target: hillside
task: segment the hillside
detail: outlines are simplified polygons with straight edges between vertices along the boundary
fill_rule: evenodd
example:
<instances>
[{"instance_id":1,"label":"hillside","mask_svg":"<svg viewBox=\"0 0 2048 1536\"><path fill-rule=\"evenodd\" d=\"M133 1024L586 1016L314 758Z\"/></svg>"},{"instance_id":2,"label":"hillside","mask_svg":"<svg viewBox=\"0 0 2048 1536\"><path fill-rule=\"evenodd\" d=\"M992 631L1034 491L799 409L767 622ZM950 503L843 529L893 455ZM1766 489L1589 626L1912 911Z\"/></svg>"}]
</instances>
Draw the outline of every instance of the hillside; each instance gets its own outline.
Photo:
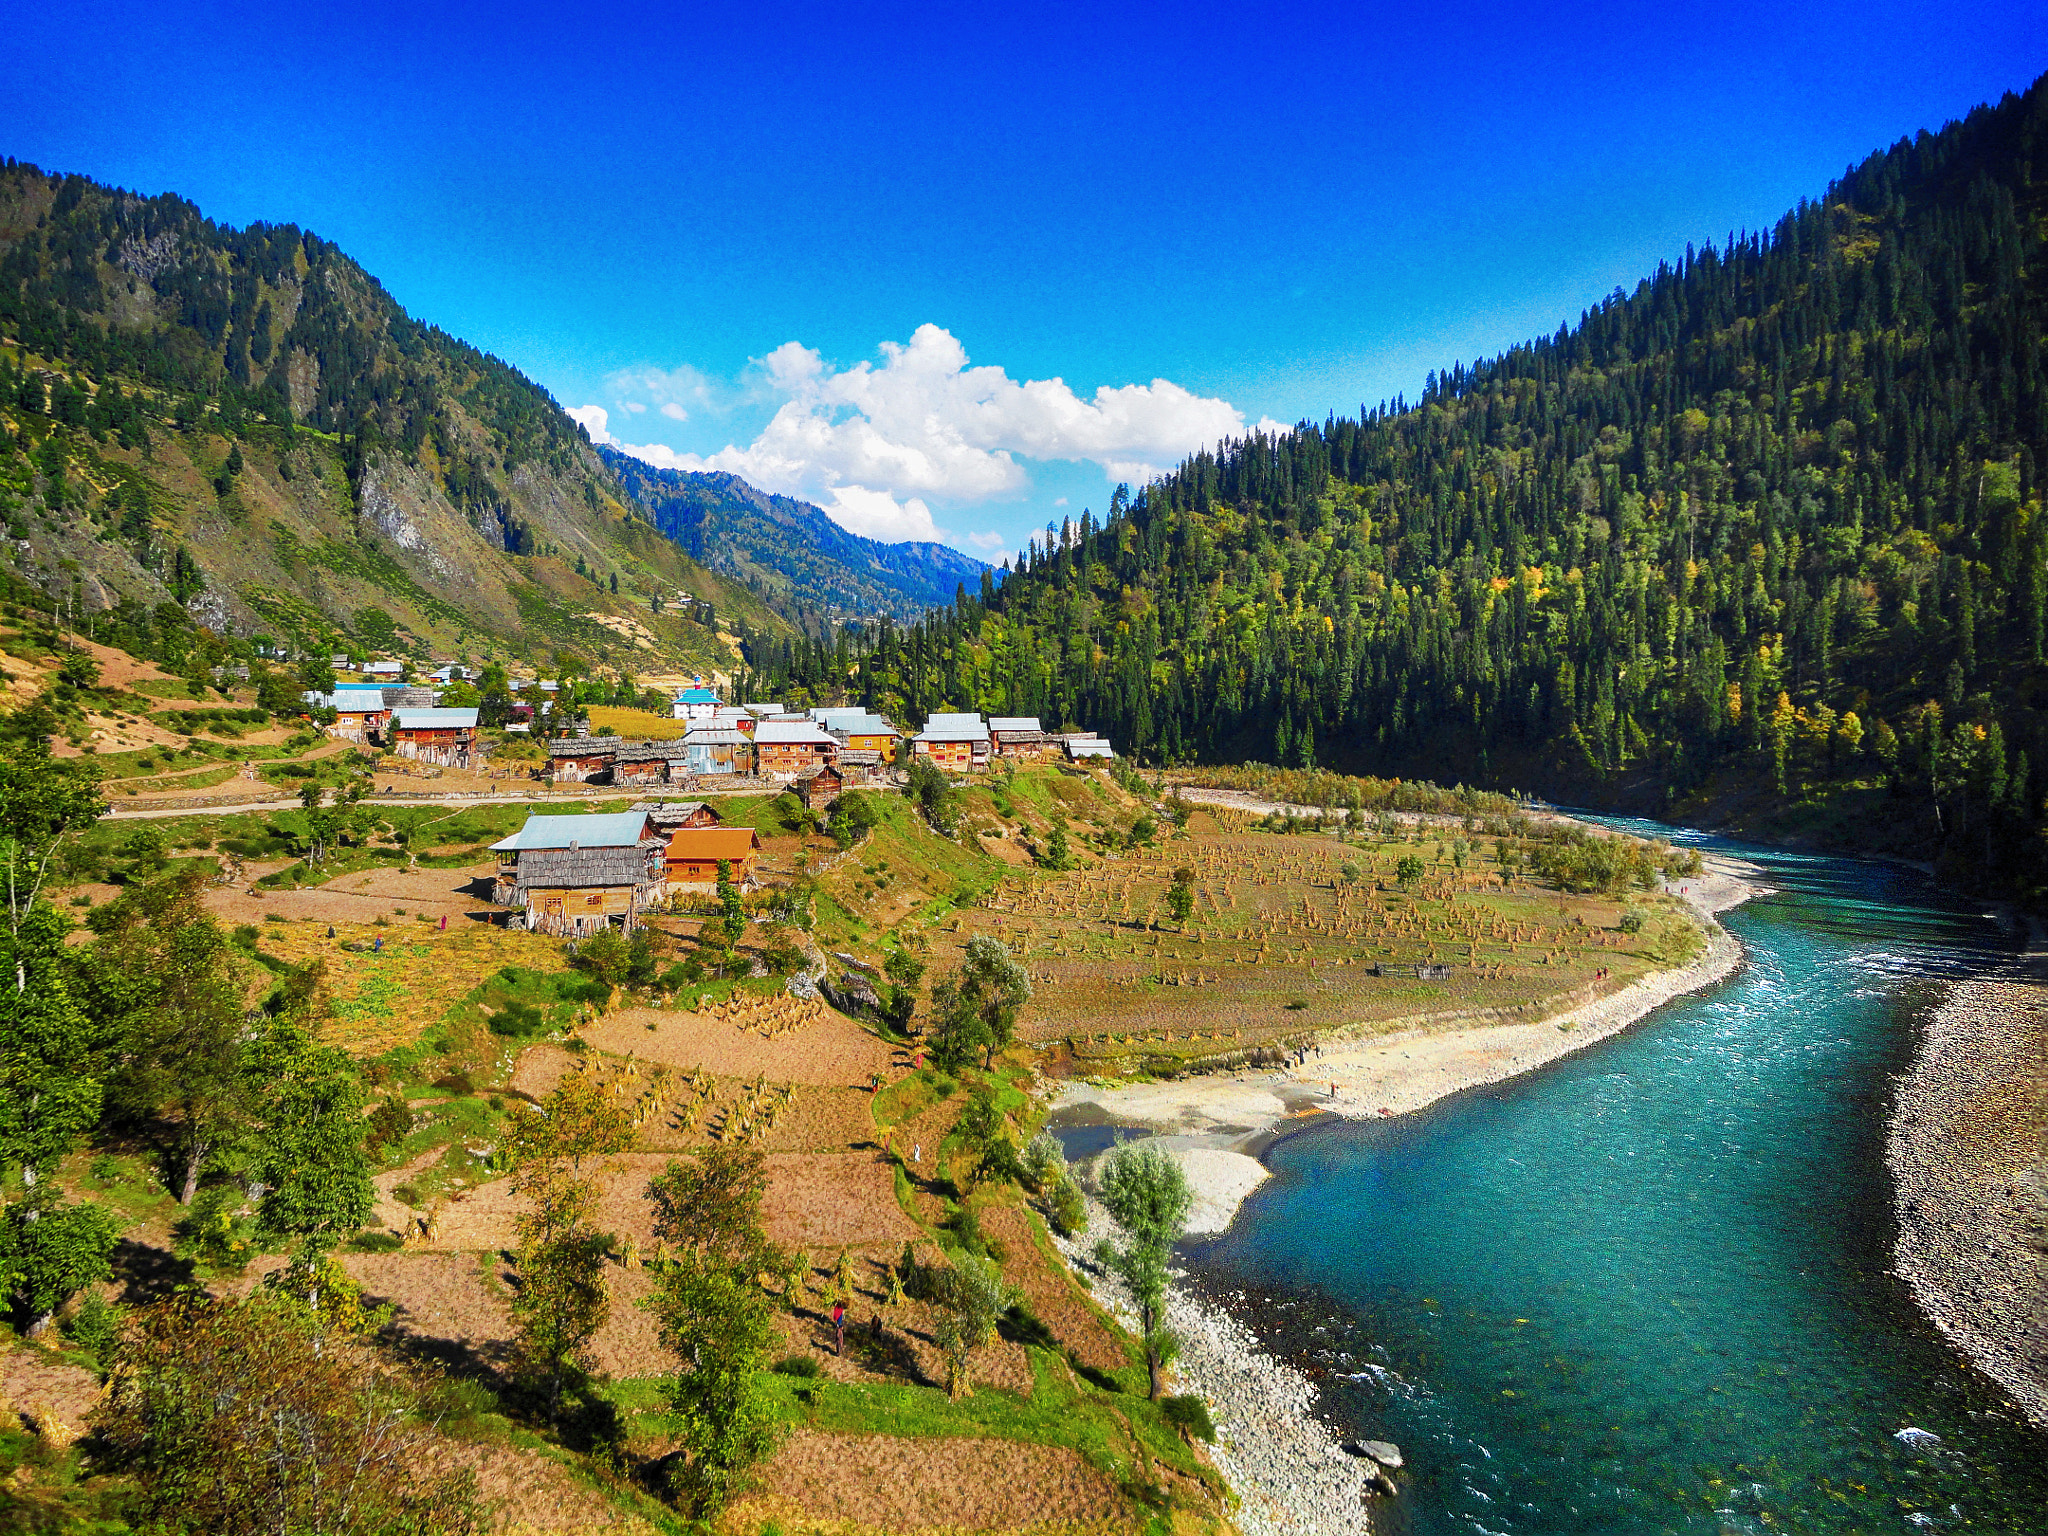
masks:
<instances>
[{"instance_id":1,"label":"hillside","mask_svg":"<svg viewBox=\"0 0 2048 1536\"><path fill-rule=\"evenodd\" d=\"M903 623L913 622L931 608L951 603L962 586L976 591L987 566L944 545L926 542L885 543L850 534L813 504L761 491L734 475L657 469L609 447L598 450L624 487L648 511L657 526L693 558L738 581L811 631L852 619L888 618Z\"/></svg>"},{"instance_id":2,"label":"hillside","mask_svg":"<svg viewBox=\"0 0 2048 1536\"><path fill-rule=\"evenodd\" d=\"M1212 762L1249 758L1499 785L1934 858L1976 889L2039 893L2048 883L2043 651L2048 637L2048 530L2039 495L2047 438L2048 84L1871 156L1771 228L1688 253L1551 336L1431 377L1422 398L1204 453L1081 528L1072 546L1038 553L996 594L879 640L861 666L865 698L915 719L944 706L1047 715L1103 729L1149 760Z\"/></svg>"},{"instance_id":3,"label":"hillside","mask_svg":"<svg viewBox=\"0 0 2048 1536\"><path fill-rule=\"evenodd\" d=\"M408 316L371 275L320 237L285 224L227 228L175 196L148 198L9 162L0 174L0 494L14 570L66 611L145 636L155 609L221 633L306 644L547 659L557 648L639 674L731 666L731 624L779 628L765 605L689 560L624 496L583 434L546 393L510 366ZM667 598L680 587L711 606L683 616Z\"/></svg>"}]
</instances>

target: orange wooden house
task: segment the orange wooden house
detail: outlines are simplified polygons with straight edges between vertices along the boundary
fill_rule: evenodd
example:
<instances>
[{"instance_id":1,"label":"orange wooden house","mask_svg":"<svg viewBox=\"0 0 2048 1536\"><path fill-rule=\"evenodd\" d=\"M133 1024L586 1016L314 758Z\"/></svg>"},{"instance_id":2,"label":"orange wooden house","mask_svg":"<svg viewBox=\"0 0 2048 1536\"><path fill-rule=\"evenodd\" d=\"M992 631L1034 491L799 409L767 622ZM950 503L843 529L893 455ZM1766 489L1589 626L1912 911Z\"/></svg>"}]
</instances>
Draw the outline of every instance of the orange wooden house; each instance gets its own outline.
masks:
<instances>
[{"instance_id":1,"label":"orange wooden house","mask_svg":"<svg viewBox=\"0 0 2048 1536\"><path fill-rule=\"evenodd\" d=\"M664 857L665 878L670 890L714 890L720 861L729 863L734 881L743 886L749 882L761 848L760 836L750 827L703 826L678 828L670 834Z\"/></svg>"}]
</instances>

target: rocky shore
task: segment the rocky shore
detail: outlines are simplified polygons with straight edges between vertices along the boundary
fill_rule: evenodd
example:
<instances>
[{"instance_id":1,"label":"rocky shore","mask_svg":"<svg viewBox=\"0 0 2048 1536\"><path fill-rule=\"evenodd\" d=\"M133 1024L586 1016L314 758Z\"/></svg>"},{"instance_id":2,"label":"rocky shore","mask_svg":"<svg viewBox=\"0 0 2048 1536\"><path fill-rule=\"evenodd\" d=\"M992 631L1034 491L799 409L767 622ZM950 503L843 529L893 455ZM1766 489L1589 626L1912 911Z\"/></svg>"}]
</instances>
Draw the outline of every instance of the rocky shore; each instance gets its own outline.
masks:
<instances>
[{"instance_id":1,"label":"rocky shore","mask_svg":"<svg viewBox=\"0 0 2048 1536\"><path fill-rule=\"evenodd\" d=\"M1927 1021L1921 1051L1899 1090L1886 1149L1897 1206L1896 1272L1909 1284L1920 1307L1957 1349L2004 1388L2037 1424L2048 1430L2048 957L2038 946L2009 976L1960 982Z\"/></svg>"},{"instance_id":2,"label":"rocky shore","mask_svg":"<svg viewBox=\"0 0 2048 1536\"><path fill-rule=\"evenodd\" d=\"M1168 1288L1167 1321L1181 1343L1174 1369L1177 1390L1196 1393L1209 1405L1218 1435L1209 1455L1241 1501L1234 1523L1247 1536L1371 1536L1374 1506L1384 1501L1367 1486L1374 1464L1345 1455L1335 1434L1315 1415L1316 1389L1302 1373L1266 1354L1245 1325L1176 1284ZM1139 1318L1122 1283L1087 1256L1097 1241L1117 1230L1104 1208L1090 1199L1088 1234L1077 1242L1055 1238L1068 1263L1088 1276L1095 1297L1135 1333Z\"/></svg>"}]
</instances>

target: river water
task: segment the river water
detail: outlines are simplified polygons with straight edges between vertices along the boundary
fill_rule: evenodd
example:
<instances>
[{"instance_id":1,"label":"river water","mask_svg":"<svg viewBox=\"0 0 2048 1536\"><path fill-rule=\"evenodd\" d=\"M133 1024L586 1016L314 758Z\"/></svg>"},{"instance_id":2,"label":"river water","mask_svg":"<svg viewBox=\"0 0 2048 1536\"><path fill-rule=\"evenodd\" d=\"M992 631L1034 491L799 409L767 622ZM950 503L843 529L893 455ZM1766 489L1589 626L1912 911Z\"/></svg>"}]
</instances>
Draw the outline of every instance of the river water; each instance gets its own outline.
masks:
<instances>
[{"instance_id":1,"label":"river water","mask_svg":"<svg viewBox=\"0 0 2048 1536\"><path fill-rule=\"evenodd\" d=\"M1277 1350L1318 1372L1328 1410L1346 1430L1398 1442L1408 1459L1407 1492L1380 1529L1511 1536L1954 1530L2048 1533L2048 1443L1944 1346L1886 1270L1894 1231L1883 1151L1892 1078L1910 1065L1917 1013L1939 999L1941 981L1997 965L2006 941L1980 912L1944 900L1911 870L1748 847L1680 833L1678 840L1751 859L1780 890L1723 916L1748 958L1729 982L1667 1006L1631 1031L1531 1075L1383 1123L1324 1121L1277 1143L1266 1157L1273 1174L1223 1239L1188 1253L1194 1283L1232 1306Z\"/></svg>"}]
</instances>

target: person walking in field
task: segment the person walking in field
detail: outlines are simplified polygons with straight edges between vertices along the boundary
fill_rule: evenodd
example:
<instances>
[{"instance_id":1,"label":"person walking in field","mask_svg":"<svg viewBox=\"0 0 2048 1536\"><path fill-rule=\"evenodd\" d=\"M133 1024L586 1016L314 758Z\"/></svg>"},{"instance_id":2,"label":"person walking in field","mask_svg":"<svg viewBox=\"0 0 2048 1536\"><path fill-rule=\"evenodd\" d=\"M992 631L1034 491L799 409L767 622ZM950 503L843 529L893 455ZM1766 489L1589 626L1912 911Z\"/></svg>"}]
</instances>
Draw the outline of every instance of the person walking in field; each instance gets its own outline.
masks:
<instances>
[{"instance_id":1,"label":"person walking in field","mask_svg":"<svg viewBox=\"0 0 2048 1536\"><path fill-rule=\"evenodd\" d=\"M830 1312L830 1319L835 1331L835 1353L843 1358L844 1350L846 1306L843 1300L835 1300Z\"/></svg>"}]
</instances>

